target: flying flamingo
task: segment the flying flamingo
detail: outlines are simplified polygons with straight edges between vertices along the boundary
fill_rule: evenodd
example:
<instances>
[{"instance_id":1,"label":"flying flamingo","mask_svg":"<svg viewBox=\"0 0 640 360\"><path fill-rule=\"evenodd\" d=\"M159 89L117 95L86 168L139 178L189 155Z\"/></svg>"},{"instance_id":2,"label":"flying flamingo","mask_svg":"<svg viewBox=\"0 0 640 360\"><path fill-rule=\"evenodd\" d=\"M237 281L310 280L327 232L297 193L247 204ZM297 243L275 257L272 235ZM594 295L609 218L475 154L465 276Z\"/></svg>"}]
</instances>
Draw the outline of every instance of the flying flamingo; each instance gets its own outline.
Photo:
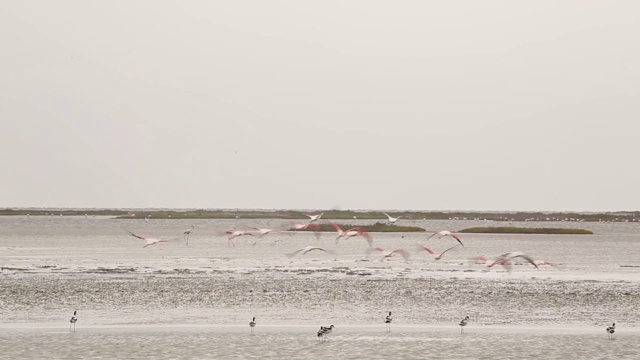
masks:
<instances>
[{"instance_id":1,"label":"flying flamingo","mask_svg":"<svg viewBox=\"0 0 640 360\"><path fill-rule=\"evenodd\" d=\"M455 239L464 247L464 245L459 237L455 234L447 230L442 230L431 235L427 240L428 240L435 236L438 236L438 238L441 238L445 236L450 236Z\"/></svg>"},{"instance_id":2,"label":"flying flamingo","mask_svg":"<svg viewBox=\"0 0 640 360\"><path fill-rule=\"evenodd\" d=\"M320 227L318 224L306 223L308 224L303 224L296 222L290 222L291 228L289 229L293 231L291 235L295 235L298 231L307 230L311 230L316 238L317 239L319 239L320 235L319 233Z\"/></svg>"},{"instance_id":3,"label":"flying flamingo","mask_svg":"<svg viewBox=\"0 0 640 360\"><path fill-rule=\"evenodd\" d=\"M546 265L554 266L555 264L548 261L539 260L535 260L534 262L537 266L541 266Z\"/></svg>"},{"instance_id":4,"label":"flying flamingo","mask_svg":"<svg viewBox=\"0 0 640 360\"><path fill-rule=\"evenodd\" d=\"M324 213L321 213L317 215L304 215L310 218L309 223L315 222L316 221L320 219Z\"/></svg>"},{"instance_id":5,"label":"flying flamingo","mask_svg":"<svg viewBox=\"0 0 640 360\"><path fill-rule=\"evenodd\" d=\"M260 235L258 235L258 238L261 238L266 235L270 233L278 232L282 230L264 228L260 228L252 227L252 228L260 233Z\"/></svg>"},{"instance_id":6,"label":"flying flamingo","mask_svg":"<svg viewBox=\"0 0 640 360\"><path fill-rule=\"evenodd\" d=\"M455 245L445 250L441 253L440 254L436 254L434 251L427 247L418 244L418 252L422 250L424 250L426 251L434 257L434 261L436 261L441 260L445 253L454 248L458 246L458 244Z\"/></svg>"},{"instance_id":7,"label":"flying flamingo","mask_svg":"<svg viewBox=\"0 0 640 360\"><path fill-rule=\"evenodd\" d=\"M168 240L153 238L145 237L137 235L127 230L126 230L129 234L139 239L147 241L146 242L146 244L142 247L144 248L162 242L170 242L170 240Z\"/></svg>"},{"instance_id":8,"label":"flying flamingo","mask_svg":"<svg viewBox=\"0 0 640 360\"><path fill-rule=\"evenodd\" d=\"M396 254L400 254L406 262L407 261L408 261L410 256L409 252L403 249L398 249L385 253L384 249L380 247L374 247L376 248L368 249L366 252L367 258L372 252L376 251L383 252L384 254L380 261L384 261L384 260L393 256Z\"/></svg>"},{"instance_id":9,"label":"flying flamingo","mask_svg":"<svg viewBox=\"0 0 640 360\"><path fill-rule=\"evenodd\" d=\"M357 227L352 228L347 230L343 230L336 224L333 223L331 224L338 233L338 235L335 240L337 246L339 239L343 238L348 239L355 236L362 236L368 243L371 248L373 242L372 238L368 232Z\"/></svg>"},{"instance_id":10,"label":"flying flamingo","mask_svg":"<svg viewBox=\"0 0 640 360\"><path fill-rule=\"evenodd\" d=\"M326 252L330 254L335 255L335 251L329 250L327 250L323 248L311 246L307 246L306 248L300 249L288 254L285 255L290 258L300 253L303 255L311 251L317 250Z\"/></svg>"},{"instance_id":11,"label":"flying flamingo","mask_svg":"<svg viewBox=\"0 0 640 360\"><path fill-rule=\"evenodd\" d=\"M190 235L192 231L192 230L196 227L192 224L190 228L186 229L183 233L183 239L184 239L187 246L188 246L188 240Z\"/></svg>"},{"instance_id":12,"label":"flying flamingo","mask_svg":"<svg viewBox=\"0 0 640 360\"><path fill-rule=\"evenodd\" d=\"M387 222L390 224L393 224L397 222L401 217L402 216L397 216L399 217L395 218L384 212L382 213L387 216L388 220Z\"/></svg>"},{"instance_id":13,"label":"flying flamingo","mask_svg":"<svg viewBox=\"0 0 640 360\"><path fill-rule=\"evenodd\" d=\"M239 230L235 230L235 227L232 231L232 229L227 230L226 233L229 234L228 239L228 247L232 247L231 246L235 247L235 244L232 239L236 237L243 236L254 236L251 232Z\"/></svg>"},{"instance_id":14,"label":"flying flamingo","mask_svg":"<svg viewBox=\"0 0 640 360\"><path fill-rule=\"evenodd\" d=\"M535 268L539 270L538 266L532 258L526 254L521 252L511 252L502 255L495 260L489 267L492 267L493 265L500 264L500 262L506 260L508 261L515 258L519 257L534 265Z\"/></svg>"},{"instance_id":15,"label":"flying flamingo","mask_svg":"<svg viewBox=\"0 0 640 360\"><path fill-rule=\"evenodd\" d=\"M491 260L483 256L476 256L469 259L481 264L487 265L488 268L490 268L494 265L501 265L510 273L512 268L510 263L507 259ZM493 263L497 261L497 263Z\"/></svg>"}]
</instances>

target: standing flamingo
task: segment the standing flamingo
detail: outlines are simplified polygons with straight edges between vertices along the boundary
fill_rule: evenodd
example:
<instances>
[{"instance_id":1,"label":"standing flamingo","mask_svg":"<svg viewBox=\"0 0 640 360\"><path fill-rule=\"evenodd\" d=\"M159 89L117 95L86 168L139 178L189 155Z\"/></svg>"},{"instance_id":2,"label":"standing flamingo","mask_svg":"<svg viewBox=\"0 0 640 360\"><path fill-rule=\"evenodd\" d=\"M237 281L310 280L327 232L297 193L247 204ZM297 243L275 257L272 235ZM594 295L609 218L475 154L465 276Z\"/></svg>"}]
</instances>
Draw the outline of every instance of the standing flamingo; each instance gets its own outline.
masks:
<instances>
[{"instance_id":1,"label":"standing flamingo","mask_svg":"<svg viewBox=\"0 0 640 360\"><path fill-rule=\"evenodd\" d=\"M464 247L464 245L459 237L455 234L447 230L442 230L431 235L427 240L428 240L435 236L438 236L438 238L441 238L445 236L449 236L455 239Z\"/></svg>"},{"instance_id":2,"label":"standing flamingo","mask_svg":"<svg viewBox=\"0 0 640 360\"><path fill-rule=\"evenodd\" d=\"M188 246L188 242L190 235L192 231L192 230L196 227L192 224L190 228L186 229L183 233L183 239L184 239L187 246Z\"/></svg>"}]
</instances>

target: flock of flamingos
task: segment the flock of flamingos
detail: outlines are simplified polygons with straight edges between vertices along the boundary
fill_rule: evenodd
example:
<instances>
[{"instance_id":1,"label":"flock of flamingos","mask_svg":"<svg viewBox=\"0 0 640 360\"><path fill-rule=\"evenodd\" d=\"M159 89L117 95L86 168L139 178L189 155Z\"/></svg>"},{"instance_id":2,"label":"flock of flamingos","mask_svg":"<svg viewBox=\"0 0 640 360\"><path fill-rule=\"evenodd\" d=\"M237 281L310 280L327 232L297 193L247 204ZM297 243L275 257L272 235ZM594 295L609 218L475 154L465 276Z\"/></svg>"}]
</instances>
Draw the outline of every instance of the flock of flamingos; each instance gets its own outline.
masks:
<instances>
[{"instance_id":1,"label":"flock of flamingos","mask_svg":"<svg viewBox=\"0 0 640 360\"><path fill-rule=\"evenodd\" d=\"M321 219L323 213L315 215L306 215L310 219L305 223L291 222L289 227L284 229L252 228L254 231L231 229L225 230L228 237L228 247L235 247L234 238L248 236L261 238L269 234L286 231L293 235L299 231L312 231L319 237L319 226L317 222ZM336 246L342 238L344 240L356 237L361 237L367 242L368 248L364 251L367 257L376 252L382 253L381 262L396 255L401 256L405 261L409 260L410 252L403 248L387 251L383 248L374 246L373 240L368 232L358 227L343 230L337 224L331 223L337 234L335 240ZM541 265L554 265L547 261L535 260L530 256L522 252L510 252L501 255L494 259L489 259L483 256L476 256L469 259L475 262L486 265L488 270L497 265L503 266L507 271L511 272L511 267L515 259L519 258L538 269ZM431 255L435 261L442 259L445 253L459 246L465 247L459 235L447 230L442 230L432 234L427 240L435 237L440 238L449 237L457 242L439 253L426 246L417 244L417 253L424 251ZM285 255L289 257L306 254L313 251L320 251L335 255L335 251L316 246L308 246ZM130 235L145 242L145 247L164 242L175 241L141 236L127 230ZM328 340L328 336L333 332L334 325L326 326L321 326L317 333L318 338L323 341ZM189 228L184 230L182 239L188 247L189 236L195 228L194 224ZM75 325L78 319L76 310L70 320L70 331L75 331ZM464 333L464 328L470 320L470 316L466 316L460 321L461 333ZM389 332L392 320L391 311L383 320ZM615 323L605 329L610 339L615 331ZM399 219L384 213L387 217L389 225L396 223ZM249 323L252 335L256 326L256 318L254 317Z\"/></svg>"},{"instance_id":2,"label":"flock of flamingos","mask_svg":"<svg viewBox=\"0 0 640 360\"><path fill-rule=\"evenodd\" d=\"M320 237L318 221L322 218L323 213L315 215L306 215L309 219L306 223L290 222L288 228L278 229L252 227L252 230L239 230L234 227L226 230L228 237L228 247L235 247L234 239L238 237L247 236L262 238L266 235L286 231L292 235L299 231L313 231L316 237ZM388 251L380 247L374 246L373 240L370 234L359 227L343 230L338 224L330 223L337 233L335 240L337 246L341 238L345 240L356 237L362 237L369 245L364 253L367 258L372 254L378 252L382 254L380 262L397 255L401 256L405 261L409 260L411 254L408 250L401 248ZM483 256L477 256L470 258L473 262L486 265L488 270L494 266L499 265L511 272L514 259L519 258L532 265L537 269L544 265L554 265L550 262L541 260L535 260L530 256L521 252L508 252L494 259L489 259ZM437 252L426 246L417 244L416 253L426 252L432 256L435 261L441 260L447 252L459 246L465 247L459 235L447 230L442 230L433 234L427 239L449 237L455 240L456 244L441 252ZM289 257L306 254L313 251L320 251L335 255L336 251L317 246L308 246L285 255ZM141 236L127 230L131 236L145 241L145 247L164 242L171 242L176 240L170 240ZM192 225L189 229L184 230L182 239L188 247L189 236L196 226ZM393 217L386 213L382 213L388 217L387 225L396 224L400 217ZM254 241L253 246L258 242Z\"/></svg>"}]
</instances>

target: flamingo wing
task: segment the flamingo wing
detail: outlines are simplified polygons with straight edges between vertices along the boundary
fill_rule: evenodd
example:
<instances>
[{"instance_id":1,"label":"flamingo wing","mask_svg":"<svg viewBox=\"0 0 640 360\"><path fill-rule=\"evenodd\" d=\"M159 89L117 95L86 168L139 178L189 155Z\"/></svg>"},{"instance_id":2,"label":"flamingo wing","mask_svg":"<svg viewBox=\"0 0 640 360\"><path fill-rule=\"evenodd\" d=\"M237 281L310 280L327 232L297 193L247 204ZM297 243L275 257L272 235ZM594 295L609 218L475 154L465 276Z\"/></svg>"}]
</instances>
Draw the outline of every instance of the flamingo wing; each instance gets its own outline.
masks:
<instances>
[{"instance_id":1,"label":"flamingo wing","mask_svg":"<svg viewBox=\"0 0 640 360\"><path fill-rule=\"evenodd\" d=\"M440 255L441 258L445 253L454 248L458 246L458 244L455 245L443 251Z\"/></svg>"},{"instance_id":2,"label":"flamingo wing","mask_svg":"<svg viewBox=\"0 0 640 360\"><path fill-rule=\"evenodd\" d=\"M146 238L135 234L130 231L125 229L129 234L139 239L143 240L147 240Z\"/></svg>"},{"instance_id":3,"label":"flamingo wing","mask_svg":"<svg viewBox=\"0 0 640 360\"><path fill-rule=\"evenodd\" d=\"M434 255L435 253L429 248L425 246L419 244L415 244L417 245L417 252L419 252L423 250L428 252L429 254Z\"/></svg>"},{"instance_id":4,"label":"flamingo wing","mask_svg":"<svg viewBox=\"0 0 640 360\"><path fill-rule=\"evenodd\" d=\"M397 253L401 255L405 261L408 261L409 259L410 253L403 249L397 249L393 251L392 252L391 254Z\"/></svg>"}]
</instances>

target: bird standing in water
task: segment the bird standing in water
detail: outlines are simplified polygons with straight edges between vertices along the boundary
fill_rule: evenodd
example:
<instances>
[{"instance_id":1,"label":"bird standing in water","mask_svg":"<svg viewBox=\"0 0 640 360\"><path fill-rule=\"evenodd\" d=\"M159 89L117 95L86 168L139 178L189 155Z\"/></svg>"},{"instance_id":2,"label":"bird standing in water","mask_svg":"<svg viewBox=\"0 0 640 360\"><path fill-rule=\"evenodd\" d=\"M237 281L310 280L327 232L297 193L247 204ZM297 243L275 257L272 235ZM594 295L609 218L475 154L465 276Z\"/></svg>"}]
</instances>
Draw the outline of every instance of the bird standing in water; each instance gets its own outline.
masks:
<instances>
[{"instance_id":1,"label":"bird standing in water","mask_svg":"<svg viewBox=\"0 0 640 360\"><path fill-rule=\"evenodd\" d=\"M253 317L252 321L249 324L251 328L251 334L255 333L254 332L254 329L256 325L255 319L257 318Z\"/></svg>"},{"instance_id":2,"label":"bird standing in water","mask_svg":"<svg viewBox=\"0 0 640 360\"><path fill-rule=\"evenodd\" d=\"M609 338L613 338L612 337L615 331L615 323L613 323L612 326L610 326L606 328L606 332L609 334Z\"/></svg>"},{"instance_id":3,"label":"bird standing in water","mask_svg":"<svg viewBox=\"0 0 640 360\"><path fill-rule=\"evenodd\" d=\"M391 312L389 312L389 313L385 318L385 324L387 324L386 327L387 325L387 330L390 331L390 325L392 321Z\"/></svg>"},{"instance_id":4,"label":"bird standing in water","mask_svg":"<svg viewBox=\"0 0 640 360\"><path fill-rule=\"evenodd\" d=\"M75 332L75 325L77 321L77 316L76 318L77 312L77 310L74 310L73 316L71 317L70 322L70 333L71 331ZM73 329L72 331L72 327L73 325Z\"/></svg>"},{"instance_id":5,"label":"bird standing in water","mask_svg":"<svg viewBox=\"0 0 640 360\"><path fill-rule=\"evenodd\" d=\"M462 321L458 324L461 326L461 333L464 333L464 327L467 325L470 318L469 316L465 316L465 318L461 320Z\"/></svg>"}]
</instances>

